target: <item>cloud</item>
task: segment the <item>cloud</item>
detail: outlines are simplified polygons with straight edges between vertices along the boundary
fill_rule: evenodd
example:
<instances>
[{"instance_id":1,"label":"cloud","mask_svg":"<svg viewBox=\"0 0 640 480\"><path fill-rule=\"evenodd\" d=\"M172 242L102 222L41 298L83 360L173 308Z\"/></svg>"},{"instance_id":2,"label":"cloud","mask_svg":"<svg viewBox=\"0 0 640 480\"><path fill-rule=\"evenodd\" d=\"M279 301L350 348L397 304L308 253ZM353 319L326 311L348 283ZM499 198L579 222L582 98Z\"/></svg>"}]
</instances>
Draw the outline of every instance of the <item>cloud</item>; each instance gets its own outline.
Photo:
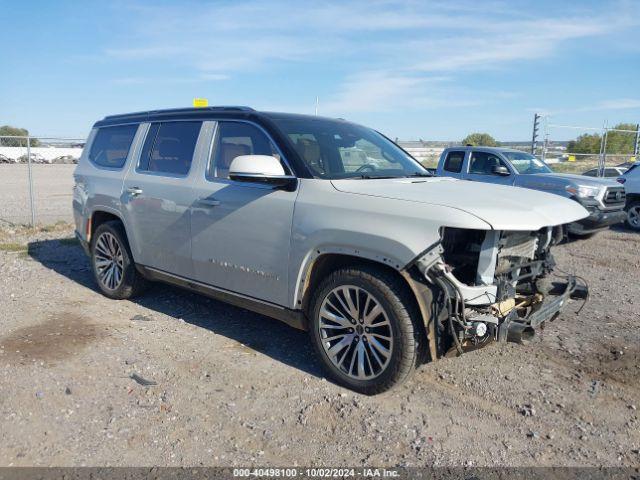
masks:
<instances>
[{"instance_id":1,"label":"cloud","mask_svg":"<svg viewBox=\"0 0 640 480\"><path fill-rule=\"evenodd\" d=\"M125 34L111 36L115 39L104 51L107 56L116 61L164 62L191 74L199 80L224 80L240 73L251 74L295 66L300 69L328 66L335 69L342 78L325 97L323 111L382 111L393 108L432 108L450 104L467 105L478 104L481 97L496 98L497 94L490 92L465 92L458 84L463 72L508 67L519 62L528 62L556 55L572 42L591 39L623 31L640 23L638 12L622 3L605 4L584 14L579 5L515 11L510 3L458 1L343 0L318 3L277 0L251 0L243 2L228 2L149 5L145 3L119 4L130 23Z\"/></svg>"},{"instance_id":2,"label":"cloud","mask_svg":"<svg viewBox=\"0 0 640 480\"><path fill-rule=\"evenodd\" d=\"M599 103L593 109L606 110L611 110L634 109L640 109L640 99L624 98L616 99L606 100Z\"/></svg>"}]
</instances>

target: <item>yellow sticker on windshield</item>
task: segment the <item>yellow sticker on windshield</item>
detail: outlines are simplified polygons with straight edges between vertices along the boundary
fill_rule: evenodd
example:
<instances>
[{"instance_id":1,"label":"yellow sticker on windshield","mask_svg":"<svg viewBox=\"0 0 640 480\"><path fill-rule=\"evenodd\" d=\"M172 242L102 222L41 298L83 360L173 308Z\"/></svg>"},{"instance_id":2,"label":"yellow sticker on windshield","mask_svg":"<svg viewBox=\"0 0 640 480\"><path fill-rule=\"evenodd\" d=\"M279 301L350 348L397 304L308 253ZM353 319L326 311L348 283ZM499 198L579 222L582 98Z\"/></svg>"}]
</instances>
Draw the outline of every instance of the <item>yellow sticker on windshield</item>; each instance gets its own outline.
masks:
<instances>
[{"instance_id":1,"label":"yellow sticker on windshield","mask_svg":"<svg viewBox=\"0 0 640 480\"><path fill-rule=\"evenodd\" d=\"M198 108L207 107L208 105L208 100L205 98L194 98L193 101L193 107Z\"/></svg>"}]
</instances>

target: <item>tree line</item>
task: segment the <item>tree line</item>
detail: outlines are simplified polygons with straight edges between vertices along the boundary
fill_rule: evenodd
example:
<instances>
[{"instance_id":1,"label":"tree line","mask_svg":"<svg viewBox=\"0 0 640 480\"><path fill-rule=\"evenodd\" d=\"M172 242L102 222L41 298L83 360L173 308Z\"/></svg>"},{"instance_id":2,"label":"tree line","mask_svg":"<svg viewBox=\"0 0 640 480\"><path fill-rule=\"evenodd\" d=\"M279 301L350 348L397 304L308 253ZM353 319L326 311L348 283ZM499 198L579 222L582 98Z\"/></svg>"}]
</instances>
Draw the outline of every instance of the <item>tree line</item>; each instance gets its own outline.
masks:
<instances>
[{"instance_id":1,"label":"tree line","mask_svg":"<svg viewBox=\"0 0 640 480\"><path fill-rule=\"evenodd\" d=\"M631 154L634 152L635 140L635 134L628 132L609 131L607 134L606 151L609 154ZM594 154L600 153L602 139L602 135L598 133L580 135L574 140L569 141L567 147L567 152L571 153ZM476 132L468 135L460 142L464 145L481 146L499 146L500 142L487 133ZM637 126L629 123L619 123L611 130L621 130L636 131Z\"/></svg>"},{"instance_id":2,"label":"tree line","mask_svg":"<svg viewBox=\"0 0 640 480\"><path fill-rule=\"evenodd\" d=\"M6 125L4 126L0 126L0 137L5 136L28 136L29 134L28 130L26 129ZM0 138L0 146L17 147L27 147L27 139L7 138ZM34 138L30 138L30 146L36 147L39 145L39 141Z\"/></svg>"}]
</instances>

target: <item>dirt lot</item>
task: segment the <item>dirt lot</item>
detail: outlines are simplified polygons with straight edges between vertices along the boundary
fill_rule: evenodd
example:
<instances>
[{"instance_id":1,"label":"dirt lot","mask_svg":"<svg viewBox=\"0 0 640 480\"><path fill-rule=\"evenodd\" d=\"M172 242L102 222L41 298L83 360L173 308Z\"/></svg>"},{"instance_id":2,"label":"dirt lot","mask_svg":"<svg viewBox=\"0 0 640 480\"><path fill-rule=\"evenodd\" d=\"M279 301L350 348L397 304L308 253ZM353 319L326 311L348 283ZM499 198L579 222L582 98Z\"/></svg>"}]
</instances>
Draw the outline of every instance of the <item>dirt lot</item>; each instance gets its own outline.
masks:
<instances>
[{"instance_id":1,"label":"dirt lot","mask_svg":"<svg viewBox=\"0 0 640 480\"><path fill-rule=\"evenodd\" d=\"M85 258L70 229L61 227L48 232L5 231L0 241L0 465L189 465L411 466L640 465L640 432L637 406L640 402L640 235L622 231L607 231L592 239L557 247L558 266L587 278L593 298L579 316L574 313L580 304L574 303L529 346L502 344L421 367L407 384L383 396L363 397L326 381L312 355L306 335L270 319L195 295L159 285L137 301L110 301L97 293ZM155 384L144 387L130 377L133 373Z\"/></svg>"},{"instance_id":2,"label":"dirt lot","mask_svg":"<svg viewBox=\"0 0 640 480\"><path fill-rule=\"evenodd\" d=\"M33 168L33 176L36 222L43 225L52 224L58 221L72 222L72 214L69 207L72 199L73 174L76 165L57 165L35 164ZM24 164L0 164L0 222L8 222L16 224L28 224L31 218L29 206L28 166Z\"/></svg>"}]
</instances>

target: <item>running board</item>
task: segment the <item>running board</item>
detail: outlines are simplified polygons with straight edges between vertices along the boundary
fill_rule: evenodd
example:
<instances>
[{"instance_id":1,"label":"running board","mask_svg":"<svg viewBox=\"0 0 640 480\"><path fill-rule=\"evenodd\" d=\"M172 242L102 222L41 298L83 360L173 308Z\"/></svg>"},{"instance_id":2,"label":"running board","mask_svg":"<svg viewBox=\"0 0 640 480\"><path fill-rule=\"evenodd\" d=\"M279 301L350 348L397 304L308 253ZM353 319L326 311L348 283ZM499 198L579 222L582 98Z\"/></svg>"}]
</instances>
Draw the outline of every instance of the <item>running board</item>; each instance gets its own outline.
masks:
<instances>
[{"instance_id":1,"label":"running board","mask_svg":"<svg viewBox=\"0 0 640 480\"><path fill-rule=\"evenodd\" d=\"M135 265L144 277L152 281L159 281L183 288L232 305L260 314L277 319L297 329L304 330L308 330L308 322L301 310L293 310L231 291L226 290L166 272L150 267L139 265Z\"/></svg>"}]
</instances>

